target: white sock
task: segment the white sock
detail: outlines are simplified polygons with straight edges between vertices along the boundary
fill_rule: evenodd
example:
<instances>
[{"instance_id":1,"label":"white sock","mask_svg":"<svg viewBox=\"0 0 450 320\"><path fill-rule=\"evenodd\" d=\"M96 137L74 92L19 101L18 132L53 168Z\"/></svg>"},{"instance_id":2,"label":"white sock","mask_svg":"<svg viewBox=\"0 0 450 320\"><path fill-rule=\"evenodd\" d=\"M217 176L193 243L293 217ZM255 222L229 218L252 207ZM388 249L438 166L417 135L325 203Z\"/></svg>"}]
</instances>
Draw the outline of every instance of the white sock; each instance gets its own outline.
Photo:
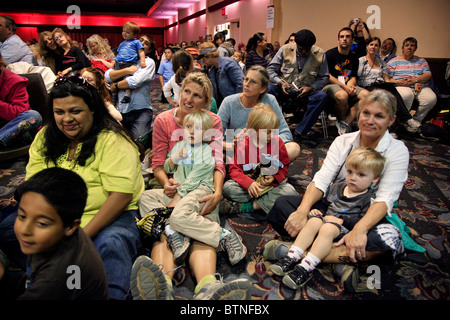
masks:
<instances>
[{"instance_id":1,"label":"white sock","mask_svg":"<svg viewBox=\"0 0 450 320\"><path fill-rule=\"evenodd\" d=\"M174 232L175 234L175 230L172 229L168 223L165 227L165 232L167 237L171 236Z\"/></svg>"},{"instance_id":2,"label":"white sock","mask_svg":"<svg viewBox=\"0 0 450 320\"><path fill-rule=\"evenodd\" d=\"M224 228L222 228L222 231L220 235L220 240L224 240L223 239L231 234L231 231L228 230Z\"/></svg>"},{"instance_id":3,"label":"white sock","mask_svg":"<svg viewBox=\"0 0 450 320\"><path fill-rule=\"evenodd\" d=\"M289 250L288 252L288 256L296 261L300 261L301 258L304 253L304 250L294 245L292 245Z\"/></svg>"},{"instance_id":4,"label":"white sock","mask_svg":"<svg viewBox=\"0 0 450 320\"><path fill-rule=\"evenodd\" d=\"M308 271L313 271L318 264L320 264L321 260L314 255L310 251L302 261L301 261L300 265L306 269Z\"/></svg>"}]
</instances>

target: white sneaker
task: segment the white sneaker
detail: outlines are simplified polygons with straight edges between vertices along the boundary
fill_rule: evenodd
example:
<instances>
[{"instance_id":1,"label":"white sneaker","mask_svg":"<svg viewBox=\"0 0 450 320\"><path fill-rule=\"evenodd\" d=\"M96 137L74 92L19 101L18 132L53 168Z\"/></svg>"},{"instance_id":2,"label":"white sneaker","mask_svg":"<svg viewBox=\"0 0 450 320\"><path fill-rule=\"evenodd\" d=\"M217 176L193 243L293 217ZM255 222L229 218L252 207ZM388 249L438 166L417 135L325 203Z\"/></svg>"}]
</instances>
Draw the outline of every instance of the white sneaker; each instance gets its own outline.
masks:
<instances>
[{"instance_id":1,"label":"white sneaker","mask_svg":"<svg viewBox=\"0 0 450 320\"><path fill-rule=\"evenodd\" d=\"M413 118L412 118L407 121L405 126L407 131L411 133L413 133L417 132L421 125L421 122Z\"/></svg>"}]
</instances>

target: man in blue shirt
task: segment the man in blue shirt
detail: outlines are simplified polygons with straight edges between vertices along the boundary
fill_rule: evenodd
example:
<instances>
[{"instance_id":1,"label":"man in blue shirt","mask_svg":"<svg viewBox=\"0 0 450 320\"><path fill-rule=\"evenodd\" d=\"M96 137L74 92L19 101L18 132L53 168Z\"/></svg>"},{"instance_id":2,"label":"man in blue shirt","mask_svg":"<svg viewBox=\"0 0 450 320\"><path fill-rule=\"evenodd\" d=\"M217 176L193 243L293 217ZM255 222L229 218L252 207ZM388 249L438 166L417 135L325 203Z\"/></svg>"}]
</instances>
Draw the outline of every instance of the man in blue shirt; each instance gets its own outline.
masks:
<instances>
[{"instance_id":1,"label":"man in blue shirt","mask_svg":"<svg viewBox=\"0 0 450 320\"><path fill-rule=\"evenodd\" d=\"M15 34L17 27L14 20L10 17L5 15L0 15L0 52L2 55L4 61L9 64L22 61L37 66L37 62L32 52L28 46L22 41L20 37Z\"/></svg>"},{"instance_id":2,"label":"man in blue shirt","mask_svg":"<svg viewBox=\"0 0 450 320\"><path fill-rule=\"evenodd\" d=\"M117 108L122 115L123 119L120 123L131 132L133 138L137 139L142 136L150 130L153 117L153 108L150 99L150 86L154 78L155 70L155 61L148 56L154 46L153 38L148 35L141 35L140 40L144 48L146 68L133 66L118 70L110 69L104 74L107 82L111 84L110 87L113 92L119 90L119 98ZM129 103L122 103L121 101L126 89L132 89ZM122 80L125 75L133 75Z\"/></svg>"},{"instance_id":3,"label":"man in blue shirt","mask_svg":"<svg viewBox=\"0 0 450 320\"><path fill-rule=\"evenodd\" d=\"M159 77L161 85L161 88L171 79L174 74L172 63L171 59L172 59L174 53L174 49L170 47L167 47L164 52L165 60L162 61L158 69L157 74L160 75ZM161 100L163 103L167 103L167 101L163 93L162 92Z\"/></svg>"}]
</instances>

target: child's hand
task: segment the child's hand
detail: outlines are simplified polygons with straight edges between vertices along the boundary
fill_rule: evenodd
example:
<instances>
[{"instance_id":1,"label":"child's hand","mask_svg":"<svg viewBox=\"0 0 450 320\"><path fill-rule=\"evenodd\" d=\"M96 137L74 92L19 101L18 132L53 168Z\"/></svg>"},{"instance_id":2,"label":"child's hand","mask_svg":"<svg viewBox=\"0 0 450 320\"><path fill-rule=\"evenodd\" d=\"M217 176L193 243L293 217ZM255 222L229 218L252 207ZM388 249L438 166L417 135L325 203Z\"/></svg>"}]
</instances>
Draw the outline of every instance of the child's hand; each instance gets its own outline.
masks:
<instances>
[{"instance_id":1,"label":"child's hand","mask_svg":"<svg viewBox=\"0 0 450 320\"><path fill-rule=\"evenodd\" d=\"M274 177L271 175L264 175L266 176L261 176L260 183L263 186L268 186L272 184L274 180Z\"/></svg>"},{"instance_id":2,"label":"child's hand","mask_svg":"<svg viewBox=\"0 0 450 320\"><path fill-rule=\"evenodd\" d=\"M323 216L323 214L320 210L316 209L312 209L309 214L312 216Z\"/></svg>"},{"instance_id":3,"label":"child's hand","mask_svg":"<svg viewBox=\"0 0 450 320\"><path fill-rule=\"evenodd\" d=\"M187 148L182 148L178 151L178 153L174 152L176 153L172 154L171 158L173 162L173 163L177 164L179 161L188 157L188 152Z\"/></svg>"},{"instance_id":4,"label":"child's hand","mask_svg":"<svg viewBox=\"0 0 450 320\"><path fill-rule=\"evenodd\" d=\"M141 61L140 63L140 67L142 68L146 68L146 65L145 61Z\"/></svg>"},{"instance_id":5,"label":"child's hand","mask_svg":"<svg viewBox=\"0 0 450 320\"><path fill-rule=\"evenodd\" d=\"M248 135L246 134L247 128L245 128L243 129L235 136L234 140L234 144L235 146Z\"/></svg>"},{"instance_id":6,"label":"child's hand","mask_svg":"<svg viewBox=\"0 0 450 320\"><path fill-rule=\"evenodd\" d=\"M170 202L168 203L167 207L175 207L178 202L182 199L181 195L177 192Z\"/></svg>"},{"instance_id":7,"label":"child's hand","mask_svg":"<svg viewBox=\"0 0 450 320\"><path fill-rule=\"evenodd\" d=\"M259 196L261 192L261 185L255 181L251 183L248 189L248 194L254 198L260 197Z\"/></svg>"}]
</instances>

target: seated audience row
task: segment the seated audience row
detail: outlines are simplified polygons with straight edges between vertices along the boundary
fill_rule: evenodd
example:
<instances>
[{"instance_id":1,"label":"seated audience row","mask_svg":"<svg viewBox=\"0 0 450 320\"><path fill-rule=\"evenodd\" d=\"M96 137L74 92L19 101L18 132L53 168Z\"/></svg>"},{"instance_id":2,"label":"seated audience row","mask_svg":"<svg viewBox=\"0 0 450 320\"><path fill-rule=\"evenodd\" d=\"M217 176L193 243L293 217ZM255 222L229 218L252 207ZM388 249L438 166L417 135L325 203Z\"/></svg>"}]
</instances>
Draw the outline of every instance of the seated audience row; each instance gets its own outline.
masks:
<instances>
[{"instance_id":1,"label":"seated audience row","mask_svg":"<svg viewBox=\"0 0 450 320\"><path fill-rule=\"evenodd\" d=\"M25 80L2 67L2 76L11 80L0 85L7 112L1 116L7 123L1 129L0 142L7 146L10 136L35 137L30 148L25 182L17 194L18 210L0 221L0 278L11 276L4 267L5 256L24 271L28 268L26 254L31 256L31 274L25 274L28 284L18 293L6 288L12 298L43 299L48 291L67 299L163 299L174 299L173 278L176 270L182 263L189 267L196 280L194 299L250 299L252 283L244 278L226 282L216 279L217 249L223 246L233 266L245 257L247 248L233 229L220 226L220 215L241 214L262 215L280 235L297 239L291 248L274 240L266 244L263 253L267 259L278 260L271 270L282 277L285 285L297 290L307 282L315 266L322 262L338 264L343 256L353 263L390 254L394 259L405 253L400 232L386 220L407 178L409 155L405 145L390 135L388 129L398 119L409 131L414 132L436 102L428 85L431 73L425 60L414 56L418 41L410 37L403 42L401 56L390 59L387 64L379 57L380 39L371 37L363 21L356 19L338 32L338 46L327 51L315 46L316 38L312 31L303 29L292 35L293 41L279 48L274 56L267 49L267 36L261 33L254 34L247 48L248 65L243 69L225 47L223 33L201 44L195 58L186 49L169 50L158 70L164 95L171 107L154 118L149 89L156 72L156 62L150 57L155 46L150 35L139 35L139 26L127 22L123 28L123 41L114 56L99 35L88 38L89 56L73 45L69 36L60 27L40 37L43 61L59 75L49 95L49 123L40 130L39 114L30 113ZM322 166L301 198L287 179L288 166L300 153L299 140L305 138L327 104L332 106L340 136L332 143ZM49 265L60 275L65 264L56 265L56 259L67 259L67 265L76 263L59 248L63 244L74 251L79 244L94 262L90 267L95 276L87 282L92 290L75 292L63 290L58 282L47 282ZM74 206L74 212L67 221L63 214L69 205L56 203L39 185L54 166L65 170L53 173L75 180L74 171L83 180L87 189L76 195L85 208ZM318 201L343 196L358 200L362 205L356 215L331 214L325 209L319 212L313 210ZM49 224L55 227L53 237L39 237L40 230L23 232L35 217L30 198L53 213ZM362 147L383 161L364 182L351 182L356 176L353 171L365 171L366 154L360 167L350 160ZM145 190L141 161L144 151L139 140L151 131L151 152L147 155L157 187ZM171 215L166 222L149 231L140 227L154 211ZM355 267L347 264L346 278L340 279L346 290L357 275ZM344 237L330 250L316 250L325 232L327 245L339 235ZM296 118L295 139L285 118L286 110L303 116ZM141 241L143 232L153 236L148 257ZM416 96L420 107L413 118L409 112ZM106 84L118 97L114 106ZM358 124L359 131L350 132L354 118ZM34 124L22 133L23 121ZM310 246L312 251L302 261L301 256ZM320 235L314 243L308 235L312 233ZM202 70L195 70L194 61L201 62ZM219 110L211 110L212 100ZM331 208L339 202L328 201ZM369 194L375 201L366 202ZM388 56L386 43L383 57ZM41 255L47 250L54 255ZM2 132L11 127L13 132Z\"/></svg>"}]
</instances>

